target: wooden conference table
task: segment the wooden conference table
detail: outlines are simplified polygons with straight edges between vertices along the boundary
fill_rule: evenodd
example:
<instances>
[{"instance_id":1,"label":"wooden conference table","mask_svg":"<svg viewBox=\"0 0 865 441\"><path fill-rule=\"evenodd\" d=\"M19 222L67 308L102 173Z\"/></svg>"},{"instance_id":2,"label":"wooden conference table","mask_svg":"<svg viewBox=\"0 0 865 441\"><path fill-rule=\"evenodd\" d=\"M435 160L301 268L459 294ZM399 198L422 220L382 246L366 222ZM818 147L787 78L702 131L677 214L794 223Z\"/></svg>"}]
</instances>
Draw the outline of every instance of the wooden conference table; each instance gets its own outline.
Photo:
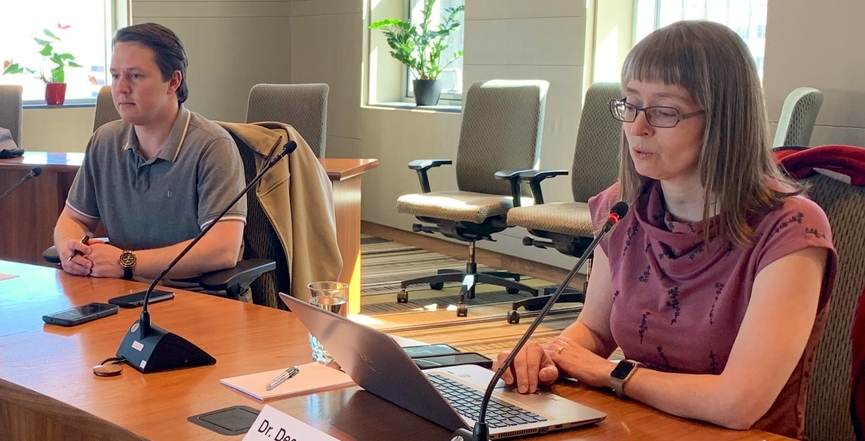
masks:
<instances>
[{"instance_id":1,"label":"wooden conference table","mask_svg":"<svg viewBox=\"0 0 865 441\"><path fill-rule=\"evenodd\" d=\"M121 310L119 314L71 328L43 325L41 315L145 288L141 283L123 280L76 277L45 267L0 261L0 274L15 274L14 278L0 280L0 440L186 440L238 439L242 436L225 437L186 421L187 417L235 405L244 405L260 409L263 403L218 382L223 378L283 368L312 361L305 328L290 312L178 290L176 299L151 305L152 322L195 343L217 359L216 365L144 375L127 366L119 377L95 378L91 367L114 354L127 328L137 319L140 309ZM450 432L353 386L349 388L267 402L272 406L341 440L400 441L441 441L449 439ZM609 414L606 420L596 425L530 438L534 440L657 440L779 440L785 438L755 430L740 433L666 415L638 403L617 399L605 393L557 383L553 389L558 393Z\"/></svg>"},{"instance_id":2,"label":"wooden conference table","mask_svg":"<svg viewBox=\"0 0 865 441\"><path fill-rule=\"evenodd\" d=\"M23 157L0 160L0 193L11 187L35 167L42 167L42 175L22 185L0 203L2 226L0 230L0 259L37 264L44 264L40 253L53 244L53 228L60 213L64 207L68 192L84 156L82 153L26 152ZM337 239L344 264L339 280L350 284L348 304L350 314L359 313L360 307L361 262L360 251L361 193L361 174L378 167L378 159L334 158L320 158L321 163L333 185L333 196L337 227Z\"/></svg>"}]
</instances>

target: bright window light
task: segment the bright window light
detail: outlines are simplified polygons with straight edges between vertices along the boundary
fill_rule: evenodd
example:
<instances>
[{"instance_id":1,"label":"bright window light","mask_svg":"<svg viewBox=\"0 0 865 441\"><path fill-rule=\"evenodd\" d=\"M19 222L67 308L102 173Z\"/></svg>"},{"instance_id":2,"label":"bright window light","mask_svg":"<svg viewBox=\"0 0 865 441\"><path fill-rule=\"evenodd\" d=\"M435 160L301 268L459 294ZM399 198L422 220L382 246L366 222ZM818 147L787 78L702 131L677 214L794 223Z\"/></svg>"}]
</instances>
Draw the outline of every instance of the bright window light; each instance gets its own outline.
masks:
<instances>
[{"instance_id":1,"label":"bright window light","mask_svg":"<svg viewBox=\"0 0 865 441\"><path fill-rule=\"evenodd\" d=\"M113 34L112 21L114 0L32 0L26 1L0 0L0 62L10 60L32 69L50 68L53 64L38 54L40 47L33 38L47 39L42 29L47 29L62 40L54 45L55 52L72 54L81 68L67 67L65 82L67 86L66 103L93 103L100 87L109 83L107 64L110 56L110 38ZM44 103L44 82L28 73L0 76L0 84L18 84L24 86L24 103L35 104Z\"/></svg>"}]
</instances>

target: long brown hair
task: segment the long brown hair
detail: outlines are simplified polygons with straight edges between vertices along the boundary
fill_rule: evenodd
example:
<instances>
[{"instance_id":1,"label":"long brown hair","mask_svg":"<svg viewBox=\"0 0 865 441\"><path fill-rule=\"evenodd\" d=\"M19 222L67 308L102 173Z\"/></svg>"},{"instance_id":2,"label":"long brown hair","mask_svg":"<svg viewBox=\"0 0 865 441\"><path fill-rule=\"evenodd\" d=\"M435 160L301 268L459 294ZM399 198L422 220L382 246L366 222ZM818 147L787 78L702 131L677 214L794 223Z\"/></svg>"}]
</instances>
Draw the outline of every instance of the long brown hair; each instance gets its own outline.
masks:
<instances>
[{"instance_id":1,"label":"long brown hair","mask_svg":"<svg viewBox=\"0 0 865 441\"><path fill-rule=\"evenodd\" d=\"M704 239L708 243L711 232L708 223L713 203L718 205L718 221L714 231L730 240L736 247L747 247L753 240L754 227L748 223L750 217L773 210L782 205L785 197L800 190L799 186L785 177L772 159L770 135L763 93L753 58L743 40L726 26L708 21L681 21L654 31L634 47L626 58L622 70L622 83L625 88L632 79L643 82L661 82L678 86L688 91L696 104L706 111L706 121L698 167L704 191L703 221L706 226ZM634 202L650 178L639 175L629 154L627 139L623 136L619 177L621 184L620 198L629 203ZM778 184L789 189L791 193L778 192Z\"/></svg>"}]
</instances>

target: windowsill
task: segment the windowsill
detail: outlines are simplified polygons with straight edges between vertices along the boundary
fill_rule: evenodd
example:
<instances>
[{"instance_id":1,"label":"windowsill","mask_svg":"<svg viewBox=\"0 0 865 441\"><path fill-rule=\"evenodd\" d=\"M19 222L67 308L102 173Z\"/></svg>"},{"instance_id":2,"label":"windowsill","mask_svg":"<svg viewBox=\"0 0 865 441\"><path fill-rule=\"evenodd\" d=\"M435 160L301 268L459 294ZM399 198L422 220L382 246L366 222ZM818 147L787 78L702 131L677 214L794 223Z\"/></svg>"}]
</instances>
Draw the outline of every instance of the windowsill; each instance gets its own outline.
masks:
<instances>
[{"instance_id":1,"label":"windowsill","mask_svg":"<svg viewBox=\"0 0 865 441\"><path fill-rule=\"evenodd\" d=\"M364 107L375 108L385 108L405 110L410 110L431 112L454 113L461 113L461 106L457 105L447 105L425 106L417 106L416 104L408 102L379 102L377 103L370 103Z\"/></svg>"},{"instance_id":2,"label":"windowsill","mask_svg":"<svg viewBox=\"0 0 865 441\"><path fill-rule=\"evenodd\" d=\"M72 108L78 108L95 107L95 102L85 103L87 102L79 103L72 102L59 105L48 105L44 103L40 103L25 103L21 106L25 109L49 109Z\"/></svg>"}]
</instances>

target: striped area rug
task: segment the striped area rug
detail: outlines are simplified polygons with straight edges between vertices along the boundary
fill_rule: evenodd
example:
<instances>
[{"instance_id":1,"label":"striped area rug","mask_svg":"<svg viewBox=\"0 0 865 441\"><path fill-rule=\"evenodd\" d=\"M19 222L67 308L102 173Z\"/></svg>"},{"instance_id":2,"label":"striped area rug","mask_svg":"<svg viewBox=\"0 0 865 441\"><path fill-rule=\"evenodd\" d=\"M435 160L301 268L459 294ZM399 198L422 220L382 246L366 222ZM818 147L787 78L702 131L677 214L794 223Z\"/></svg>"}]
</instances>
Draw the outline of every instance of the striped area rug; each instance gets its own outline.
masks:
<instances>
[{"instance_id":1,"label":"striped area rug","mask_svg":"<svg viewBox=\"0 0 865 441\"><path fill-rule=\"evenodd\" d=\"M465 270L466 261L423 249L370 236L364 236L361 240L362 264L362 281L361 285L362 305L362 314L373 314L454 308L458 301L460 282L445 283L443 290L433 290L427 283L411 285L407 288L410 302L402 304L395 301L402 280L436 274L438 269ZM475 298L465 300L469 308L480 305L507 303L530 297L528 293L509 294L503 287L477 284ZM549 282L522 276L520 281L534 287L552 286ZM494 268L478 265L478 271L495 271Z\"/></svg>"},{"instance_id":2,"label":"striped area rug","mask_svg":"<svg viewBox=\"0 0 865 441\"><path fill-rule=\"evenodd\" d=\"M458 259L442 254L370 236L366 236L361 238L362 268L362 276L361 289L362 296L375 295L385 293L397 293L400 289L399 284L403 280L435 274L440 269L465 270L466 261ZM430 289L427 284L409 286L407 291ZM479 265L478 271L491 271L491 268ZM455 282L444 286L454 286L459 284Z\"/></svg>"},{"instance_id":3,"label":"striped area rug","mask_svg":"<svg viewBox=\"0 0 865 441\"><path fill-rule=\"evenodd\" d=\"M520 310L520 324L508 324L507 317L513 301L530 296L522 293L511 295L500 287L478 284L476 298L466 302L469 307L467 317L457 317L455 311L460 285L456 283L446 285L443 290L431 290L428 285L409 286L409 303L403 304L395 302L400 280L433 274L440 268L465 269L465 261L415 247L369 236L362 236L362 308L358 320L387 333L427 343L447 343L464 352L477 352L494 359L497 354L511 349L537 315L537 311ZM574 321L583 307L581 303L569 304L557 304L534 333L532 340L541 343L549 341ZM547 281L527 277L520 281L537 288L554 285ZM610 358L623 358L618 351ZM479 265L479 270L493 270Z\"/></svg>"}]
</instances>

